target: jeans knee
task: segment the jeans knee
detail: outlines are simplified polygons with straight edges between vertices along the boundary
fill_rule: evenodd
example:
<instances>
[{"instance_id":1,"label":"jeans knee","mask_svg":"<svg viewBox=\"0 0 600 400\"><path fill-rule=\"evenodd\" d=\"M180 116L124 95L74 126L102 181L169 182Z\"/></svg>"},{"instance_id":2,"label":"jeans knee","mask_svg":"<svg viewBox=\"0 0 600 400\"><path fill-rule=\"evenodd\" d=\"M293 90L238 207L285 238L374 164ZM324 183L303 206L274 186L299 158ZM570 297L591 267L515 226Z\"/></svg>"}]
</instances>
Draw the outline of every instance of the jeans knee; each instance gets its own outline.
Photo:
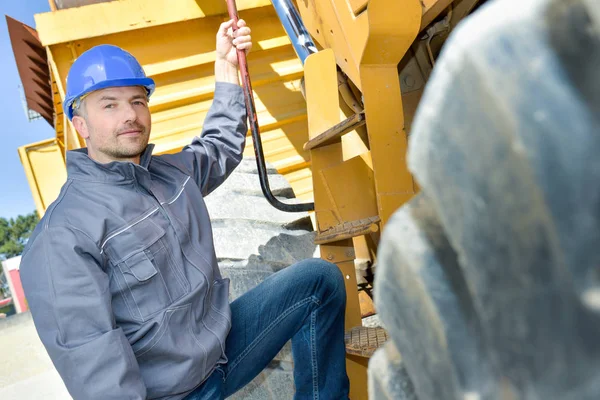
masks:
<instances>
[{"instance_id":1,"label":"jeans knee","mask_svg":"<svg viewBox=\"0 0 600 400\"><path fill-rule=\"evenodd\" d=\"M343 275L338 266L322 259L310 259L311 267L311 272L321 284L326 293L325 298L331 301L336 301L345 304L346 299L345 280Z\"/></svg>"}]
</instances>

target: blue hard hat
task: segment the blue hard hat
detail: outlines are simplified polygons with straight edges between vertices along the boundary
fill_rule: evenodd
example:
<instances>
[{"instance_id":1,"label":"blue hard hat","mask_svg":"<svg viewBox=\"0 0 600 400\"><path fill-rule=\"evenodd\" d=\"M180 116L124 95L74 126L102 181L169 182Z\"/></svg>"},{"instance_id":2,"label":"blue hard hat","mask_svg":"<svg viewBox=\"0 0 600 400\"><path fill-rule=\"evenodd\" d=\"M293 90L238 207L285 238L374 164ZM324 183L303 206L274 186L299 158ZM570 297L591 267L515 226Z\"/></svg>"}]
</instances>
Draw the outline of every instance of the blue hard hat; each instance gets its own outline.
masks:
<instances>
[{"instance_id":1,"label":"blue hard hat","mask_svg":"<svg viewBox=\"0 0 600 400\"><path fill-rule=\"evenodd\" d=\"M63 109L70 121L73 117L73 111L72 106L75 101L88 93L101 89L111 87L134 86L142 86L146 89L149 97L155 90L155 80L147 77L141 65L131 54L116 46L110 45L99 45L88 50L79 56L72 65L67 77L67 89L66 98L63 104Z\"/></svg>"}]
</instances>

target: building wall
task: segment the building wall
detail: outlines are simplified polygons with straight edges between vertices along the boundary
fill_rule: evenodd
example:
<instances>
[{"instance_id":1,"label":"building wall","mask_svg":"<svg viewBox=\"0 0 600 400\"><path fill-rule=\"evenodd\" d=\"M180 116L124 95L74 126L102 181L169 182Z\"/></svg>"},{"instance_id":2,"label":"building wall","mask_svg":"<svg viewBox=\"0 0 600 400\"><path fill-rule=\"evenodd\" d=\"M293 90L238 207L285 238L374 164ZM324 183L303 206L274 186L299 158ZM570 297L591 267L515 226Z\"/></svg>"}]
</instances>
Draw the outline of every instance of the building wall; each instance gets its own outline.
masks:
<instances>
[{"instance_id":1,"label":"building wall","mask_svg":"<svg viewBox=\"0 0 600 400\"><path fill-rule=\"evenodd\" d=\"M28 306L26 300L20 277L19 268L21 259L21 255L17 257L11 258L2 262L3 269L5 272L13 301L17 314L28 310Z\"/></svg>"}]
</instances>

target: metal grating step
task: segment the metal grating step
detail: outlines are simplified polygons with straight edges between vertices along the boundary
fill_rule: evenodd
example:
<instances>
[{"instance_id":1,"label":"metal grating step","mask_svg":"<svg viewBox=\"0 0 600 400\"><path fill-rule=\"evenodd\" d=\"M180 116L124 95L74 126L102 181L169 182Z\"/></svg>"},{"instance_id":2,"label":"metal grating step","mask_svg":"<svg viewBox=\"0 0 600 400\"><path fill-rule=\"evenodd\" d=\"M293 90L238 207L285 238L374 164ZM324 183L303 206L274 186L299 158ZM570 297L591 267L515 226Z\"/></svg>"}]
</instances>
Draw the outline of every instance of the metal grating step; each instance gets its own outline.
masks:
<instances>
[{"instance_id":1,"label":"metal grating step","mask_svg":"<svg viewBox=\"0 0 600 400\"><path fill-rule=\"evenodd\" d=\"M388 335L384 328L378 327L361 327L355 327L345 333L345 337L346 353L368 358L372 356L374 352L388 340Z\"/></svg>"},{"instance_id":2,"label":"metal grating step","mask_svg":"<svg viewBox=\"0 0 600 400\"><path fill-rule=\"evenodd\" d=\"M315 238L315 244L323 244L346 239L363 235L370 233L377 232L379 228L378 223L380 220L379 216L375 216L355 221L346 222L342 224L334 226L324 231L318 233Z\"/></svg>"}]
</instances>

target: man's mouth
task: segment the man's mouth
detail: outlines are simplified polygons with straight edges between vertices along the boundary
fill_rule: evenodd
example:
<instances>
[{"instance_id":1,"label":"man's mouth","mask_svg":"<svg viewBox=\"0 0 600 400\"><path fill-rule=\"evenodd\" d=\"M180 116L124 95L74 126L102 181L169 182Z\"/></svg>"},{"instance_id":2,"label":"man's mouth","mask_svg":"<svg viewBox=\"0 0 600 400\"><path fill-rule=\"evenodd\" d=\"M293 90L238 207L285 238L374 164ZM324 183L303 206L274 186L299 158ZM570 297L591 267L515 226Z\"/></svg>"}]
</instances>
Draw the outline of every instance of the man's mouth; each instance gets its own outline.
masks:
<instances>
[{"instance_id":1,"label":"man's mouth","mask_svg":"<svg viewBox=\"0 0 600 400\"><path fill-rule=\"evenodd\" d=\"M123 131L118 134L118 136L134 136L142 134L143 131L142 130L132 129L134 130L129 130Z\"/></svg>"}]
</instances>

